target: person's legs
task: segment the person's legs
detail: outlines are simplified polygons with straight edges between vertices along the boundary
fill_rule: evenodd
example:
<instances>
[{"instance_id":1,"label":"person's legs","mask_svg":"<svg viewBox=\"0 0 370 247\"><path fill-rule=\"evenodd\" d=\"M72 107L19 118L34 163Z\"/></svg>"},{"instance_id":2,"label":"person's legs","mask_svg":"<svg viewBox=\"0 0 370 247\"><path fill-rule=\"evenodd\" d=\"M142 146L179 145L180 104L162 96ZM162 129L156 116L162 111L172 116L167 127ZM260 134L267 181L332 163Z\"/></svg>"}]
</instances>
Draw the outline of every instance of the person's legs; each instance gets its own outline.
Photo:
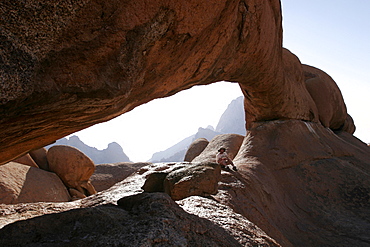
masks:
<instances>
[{"instance_id":1,"label":"person's legs","mask_svg":"<svg viewBox=\"0 0 370 247\"><path fill-rule=\"evenodd\" d=\"M221 165L221 168L226 169L227 167L227 160L223 159L218 163Z\"/></svg>"},{"instance_id":2,"label":"person's legs","mask_svg":"<svg viewBox=\"0 0 370 247\"><path fill-rule=\"evenodd\" d=\"M236 172L237 169L233 162L229 159L228 158L228 163L232 165L234 171L235 170Z\"/></svg>"}]
</instances>

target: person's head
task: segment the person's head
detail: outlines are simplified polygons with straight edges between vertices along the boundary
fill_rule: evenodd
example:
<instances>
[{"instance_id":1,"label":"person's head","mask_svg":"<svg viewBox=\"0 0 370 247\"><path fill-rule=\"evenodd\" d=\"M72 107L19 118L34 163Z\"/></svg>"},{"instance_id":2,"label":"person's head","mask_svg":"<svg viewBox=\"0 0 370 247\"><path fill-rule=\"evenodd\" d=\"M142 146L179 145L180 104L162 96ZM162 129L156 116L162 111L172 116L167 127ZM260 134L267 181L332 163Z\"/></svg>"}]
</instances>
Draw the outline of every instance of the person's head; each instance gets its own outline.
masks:
<instances>
[{"instance_id":1,"label":"person's head","mask_svg":"<svg viewBox=\"0 0 370 247\"><path fill-rule=\"evenodd\" d=\"M221 153L222 153L226 151L227 150L223 147L222 147L217 151Z\"/></svg>"}]
</instances>

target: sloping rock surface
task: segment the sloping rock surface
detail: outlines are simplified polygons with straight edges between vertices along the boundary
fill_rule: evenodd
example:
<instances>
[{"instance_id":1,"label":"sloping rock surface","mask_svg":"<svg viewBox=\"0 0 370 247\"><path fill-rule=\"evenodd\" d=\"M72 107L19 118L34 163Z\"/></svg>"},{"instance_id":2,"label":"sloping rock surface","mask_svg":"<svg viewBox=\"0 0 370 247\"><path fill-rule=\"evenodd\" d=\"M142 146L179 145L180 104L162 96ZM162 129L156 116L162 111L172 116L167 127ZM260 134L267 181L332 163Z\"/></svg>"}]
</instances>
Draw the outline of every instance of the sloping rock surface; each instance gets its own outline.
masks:
<instances>
[{"instance_id":1,"label":"sloping rock surface","mask_svg":"<svg viewBox=\"0 0 370 247\"><path fill-rule=\"evenodd\" d=\"M197 197L181 201L181 208L166 193L142 193L141 186L146 175L151 172L169 169L171 165L165 164L155 164L143 168L133 175L105 191L78 201L62 204L39 203L35 204L19 204L8 207L0 206L0 222L3 227L0 231L0 245L5 246L41 246L45 245L66 246L100 246L104 245L117 246L151 246L155 245L168 246L244 246L252 245L271 246L280 246L276 242L243 216L236 213L230 208L210 199ZM9 224L16 216L20 219L30 219ZM208 208L202 215L202 207Z\"/></svg>"},{"instance_id":2,"label":"sloping rock surface","mask_svg":"<svg viewBox=\"0 0 370 247\"><path fill-rule=\"evenodd\" d=\"M288 121L270 121L250 130L234 160L239 169L241 176L231 177L220 185L227 191L226 195L219 194L219 199L253 222L284 246L289 246L287 240L295 246L369 246L370 216L370 159L368 147L350 134L346 132L335 133L319 124L294 120Z\"/></svg>"},{"instance_id":3,"label":"sloping rock surface","mask_svg":"<svg viewBox=\"0 0 370 247\"><path fill-rule=\"evenodd\" d=\"M0 203L7 204L13 204L31 202L66 202L70 200L69 194L61 179L54 173L45 171L41 169L21 164L15 162L11 162L0 166Z\"/></svg>"},{"instance_id":4,"label":"sloping rock surface","mask_svg":"<svg viewBox=\"0 0 370 247\"><path fill-rule=\"evenodd\" d=\"M171 171L166 177L164 181L164 188L166 193L170 195L172 199L177 200L183 199L187 197L195 195L206 196L213 194L217 194L218 190L218 183L220 179L221 168L219 164L215 163L199 163L201 164L192 165Z\"/></svg>"},{"instance_id":5,"label":"sloping rock surface","mask_svg":"<svg viewBox=\"0 0 370 247\"><path fill-rule=\"evenodd\" d=\"M230 159L232 159L236 156L243 141L244 138L245 137L237 134L223 134L217 136L213 138L200 155L199 155L192 160L194 162L216 162L216 155L218 151L218 149L222 147L226 148L226 151Z\"/></svg>"},{"instance_id":6,"label":"sloping rock surface","mask_svg":"<svg viewBox=\"0 0 370 247\"><path fill-rule=\"evenodd\" d=\"M12 161L18 163L25 165L31 166L32 167L39 168L39 167L30 155L31 154L27 154L25 155L20 157Z\"/></svg>"},{"instance_id":7,"label":"sloping rock surface","mask_svg":"<svg viewBox=\"0 0 370 247\"><path fill-rule=\"evenodd\" d=\"M90 180L94 187L98 192L105 190L111 187L115 184L123 180L130 175L135 172L142 167L147 165L150 163L143 163L121 162L123 163L105 164L96 164L94 172L90 178Z\"/></svg>"}]
</instances>

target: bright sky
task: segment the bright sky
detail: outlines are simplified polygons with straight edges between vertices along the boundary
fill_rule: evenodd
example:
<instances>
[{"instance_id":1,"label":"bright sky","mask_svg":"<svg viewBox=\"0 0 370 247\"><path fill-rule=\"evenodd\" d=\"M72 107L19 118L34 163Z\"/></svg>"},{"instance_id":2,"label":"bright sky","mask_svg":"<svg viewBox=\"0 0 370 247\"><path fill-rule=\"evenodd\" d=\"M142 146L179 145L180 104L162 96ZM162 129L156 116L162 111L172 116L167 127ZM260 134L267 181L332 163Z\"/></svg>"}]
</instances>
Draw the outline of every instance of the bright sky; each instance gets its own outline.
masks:
<instances>
[{"instance_id":1,"label":"bright sky","mask_svg":"<svg viewBox=\"0 0 370 247\"><path fill-rule=\"evenodd\" d=\"M342 92L349 113L353 118L357 128L355 135L364 142L370 143L370 77L368 72L370 64L370 0L356 0L352 1L338 0L334 1L324 0L282 0L283 8L284 45L300 58L301 62L320 68L331 76L337 83ZM196 133L199 127L216 126L220 117L232 100L242 95L237 84L220 82L207 86L197 86L168 98L154 100L108 122L96 125L76 133L85 144L104 150L110 142L118 142L130 159L136 162L149 160L153 153L165 150L185 138Z\"/></svg>"},{"instance_id":2,"label":"bright sky","mask_svg":"<svg viewBox=\"0 0 370 247\"><path fill-rule=\"evenodd\" d=\"M330 1L328 0L282 0L283 10L284 46L298 56L302 63L310 65L319 68L329 74L338 85L343 95L347 108L347 110L354 120L356 127L356 131L354 135L366 143L370 143L370 76L369 72L370 66L370 0L355 0L351 1L343 0Z\"/></svg>"}]
</instances>

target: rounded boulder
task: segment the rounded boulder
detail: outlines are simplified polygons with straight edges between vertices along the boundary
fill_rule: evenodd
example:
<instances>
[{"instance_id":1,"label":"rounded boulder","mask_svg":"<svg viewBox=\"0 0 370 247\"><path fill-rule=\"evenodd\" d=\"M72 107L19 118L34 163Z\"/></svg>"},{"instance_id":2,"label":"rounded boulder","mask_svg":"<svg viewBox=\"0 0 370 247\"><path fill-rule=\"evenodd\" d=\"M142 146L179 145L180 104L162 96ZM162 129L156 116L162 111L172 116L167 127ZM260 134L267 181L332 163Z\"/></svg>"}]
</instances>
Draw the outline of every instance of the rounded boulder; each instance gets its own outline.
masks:
<instances>
[{"instance_id":1,"label":"rounded boulder","mask_svg":"<svg viewBox=\"0 0 370 247\"><path fill-rule=\"evenodd\" d=\"M192 142L187 151L185 155L184 161L186 161L190 162L196 157L202 153L209 143L209 142L207 139L203 138L199 138Z\"/></svg>"},{"instance_id":2,"label":"rounded boulder","mask_svg":"<svg viewBox=\"0 0 370 247\"><path fill-rule=\"evenodd\" d=\"M40 202L65 202L70 200L69 193L59 177L54 173L45 171L41 169L14 162L10 162L0 166L0 203L9 204Z\"/></svg>"},{"instance_id":3,"label":"rounded boulder","mask_svg":"<svg viewBox=\"0 0 370 247\"><path fill-rule=\"evenodd\" d=\"M93 161L78 149L70 146L61 145L57 145L50 148L47 153L47 158L49 165L50 171L55 172L62 180L67 187L76 189L84 194L90 195L96 193L95 189L91 188L89 179L95 170L95 165ZM87 184L90 186L83 186Z\"/></svg>"}]
</instances>

